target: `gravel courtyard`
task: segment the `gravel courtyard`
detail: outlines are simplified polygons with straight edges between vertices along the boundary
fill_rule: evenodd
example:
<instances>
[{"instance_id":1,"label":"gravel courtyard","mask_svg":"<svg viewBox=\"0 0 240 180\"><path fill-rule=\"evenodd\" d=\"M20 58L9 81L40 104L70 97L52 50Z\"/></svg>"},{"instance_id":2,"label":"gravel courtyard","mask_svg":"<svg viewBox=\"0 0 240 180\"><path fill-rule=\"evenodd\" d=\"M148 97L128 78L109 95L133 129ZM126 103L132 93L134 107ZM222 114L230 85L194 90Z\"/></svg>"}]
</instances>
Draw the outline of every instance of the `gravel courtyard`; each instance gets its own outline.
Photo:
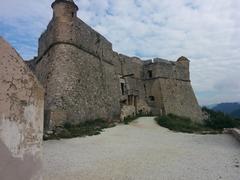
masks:
<instances>
[{"instance_id":1,"label":"gravel courtyard","mask_svg":"<svg viewBox=\"0 0 240 180\"><path fill-rule=\"evenodd\" d=\"M219 179L228 180L240 180L240 143L229 135L199 135L179 133L172 132L167 129L158 126L155 122L152 117L144 117L137 120L129 125L119 125L113 128L107 129L100 135L96 136L55 141L48 141L44 142L44 180L138 180L215 180Z\"/></svg>"}]
</instances>

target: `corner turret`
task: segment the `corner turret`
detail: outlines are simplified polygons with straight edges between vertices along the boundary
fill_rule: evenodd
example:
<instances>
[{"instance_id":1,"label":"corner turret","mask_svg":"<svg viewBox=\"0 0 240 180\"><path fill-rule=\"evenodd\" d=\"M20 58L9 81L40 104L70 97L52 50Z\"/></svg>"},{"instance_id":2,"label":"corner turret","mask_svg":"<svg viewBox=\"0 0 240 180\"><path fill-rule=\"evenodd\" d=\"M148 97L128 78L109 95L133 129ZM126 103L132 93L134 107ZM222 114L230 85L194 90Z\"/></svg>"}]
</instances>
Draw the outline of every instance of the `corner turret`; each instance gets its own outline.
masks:
<instances>
[{"instance_id":1,"label":"corner turret","mask_svg":"<svg viewBox=\"0 0 240 180\"><path fill-rule=\"evenodd\" d=\"M178 57L177 64L178 64L183 67L184 67L183 71L182 72L183 77L186 79L190 80L190 69L189 71L190 64L190 60L183 56L182 55L179 59Z\"/></svg>"},{"instance_id":2,"label":"corner turret","mask_svg":"<svg viewBox=\"0 0 240 180\"><path fill-rule=\"evenodd\" d=\"M186 66L187 67L189 67L189 64L190 62L186 57L182 56L179 58L178 58L177 62L182 64Z\"/></svg>"},{"instance_id":3,"label":"corner turret","mask_svg":"<svg viewBox=\"0 0 240 180\"><path fill-rule=\"evenodd\" d=\"M73 18L77 17L78 6L75 4L73 0L56 0L52 3L53 13L53 18L56 18L61 21L66 21L68 22L72 20Z\"/></svg>"}]
</instances>

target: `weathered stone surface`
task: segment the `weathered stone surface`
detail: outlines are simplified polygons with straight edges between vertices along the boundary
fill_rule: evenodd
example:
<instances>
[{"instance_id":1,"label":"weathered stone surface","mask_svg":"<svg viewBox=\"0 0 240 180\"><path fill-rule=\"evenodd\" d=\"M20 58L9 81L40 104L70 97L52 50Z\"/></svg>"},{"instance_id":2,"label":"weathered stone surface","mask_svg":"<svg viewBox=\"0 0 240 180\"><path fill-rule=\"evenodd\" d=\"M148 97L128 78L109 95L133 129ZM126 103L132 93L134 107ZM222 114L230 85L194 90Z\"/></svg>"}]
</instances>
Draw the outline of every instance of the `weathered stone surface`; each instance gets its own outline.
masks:
<instances>
[{"instance_id":1,"label":"weathered stone surface","mask_svg":"<svg viewBox=\"0 0 240 180\"><path fill-rule=\"evenodd\" d=\"M43 134L43 110L44 90L22 59L12 47L0 37L0 180L42 180L41 163L42 136Z\"/></svg>"},{"instance_id":2,"label":"weathered stone surface","mask_svg":"<svg viewBox=\"0 0 240 180\"><path fill-rule=\"evenodd\" d=\"M129 117L133 117L137 115L136 114L135 106L131 105L124 105L121 109L121 117L120 118L122 122L125 118Z\"/></svg>"},{"instance_id":3,"label":"weathered stone surface","mask_svg":"<svg viewBox=\"0 0 240 180\"><path fill-rule=\"evenodd\" d=\"M203 114L195 96L191 84L190 80L189 67L189 60L182 56L177 62L168 61L159 59L155 59L151 64L145 64L145 70L144 74L145 79L145 83L147 91L147 96L149 97L153 96L155 101L148 101L152 109L153 114L167 114L172 113L177 115L182 116L188 117L197 122L201 122L203 118ZM152 78L148 78L148 71L152 70Z\"/></svg>"},{"instance_id":4,"label":"weathered stone surface","mask_svg":"<svg viewBox=\"0 0 240 180\"><path fill-rule=\"evenodd\" d=\"M77 48L77 47L66 44L59 44L50 49L47 55L43 57L36 67L36 73L46 90L45 103L45 112L49 114L49 122L45 122L52 127L59 125L67 121L74 123L78 123L87 120L93 120L99 118L108 119L112 119L120 113L119 97L120 91L117 77L113 66Z\"/></svg>"}]
</instances>

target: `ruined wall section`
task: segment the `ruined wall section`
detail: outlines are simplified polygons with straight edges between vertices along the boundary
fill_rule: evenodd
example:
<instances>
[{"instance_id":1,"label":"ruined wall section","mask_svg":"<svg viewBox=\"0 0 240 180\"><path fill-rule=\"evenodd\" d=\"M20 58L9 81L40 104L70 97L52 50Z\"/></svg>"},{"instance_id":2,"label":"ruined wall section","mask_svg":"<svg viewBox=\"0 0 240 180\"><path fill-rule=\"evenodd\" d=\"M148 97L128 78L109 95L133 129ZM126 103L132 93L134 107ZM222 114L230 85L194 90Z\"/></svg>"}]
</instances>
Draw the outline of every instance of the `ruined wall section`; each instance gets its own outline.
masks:
<instances>
[{"instance_id":1,"label":"ruined wall section","mask_svg":"<svg viewBox=\"0 0 240 180\"><path fill-rule=\"evenodd\" d=\"M43 89L33 74L15 50L0 37L0 158L1 156L0 165L0 179L3 180L15 179L22 180L42 180L42 174L41 170L42 168L41 153L42 147L43 125L44 91Z\"/></svg>"},{"instance_id":2,"label":"ruined wall section","mask_svg":"<svg viewBox=\"0 0 240 180\"><path fill-rule=\"evenodd\" d=\"M45 97L45 114L46 126L50 127L54 127L68 121L73 123L77 123L88 120L93 120L98 118L109 119L113 119L119 117L120 113L119 94L120 96L119 82L114 69L112 65L105 62L74 46L66 44L58 44L52 48L42 59L38 64L36 69L37 75L41 81L45 86L47 93Z\"/></svg>"},{"instance_id":3,"label":"ruined wall section","mask_svg":"<svg viewBox=\"0 0 240 180\"><path fill-rule=\"evenodd\" d=\"M127 91L128 89L129 93L133 93L137 94L142 98L144 98L144 91L142 78L143 76L143 61L142 61L138 58L134 57L130 57L123 55L118 55L120 56L120 60L122 64L122 72L127 82Z\"/></svg>"},{"instance_id":4,"label":"ruined wall section","mask_svg":"<svg viewBox=\"0 0 240 180\"><path fill-rule=\"evenodd\" d=\"M126 95L121 97L127 99L127 105L130 107L126 107L126 106L122 108L122 117L125 116L133 114L134 107L135 105L135 114L138 113L149 113L150 109L145 99L146 94L145 91L143 79L143 61L140 59L136 57L130 57L120 54L119 56L119 60L121 63L121 74L126 84Z\"/></svg>"}]
</instances>

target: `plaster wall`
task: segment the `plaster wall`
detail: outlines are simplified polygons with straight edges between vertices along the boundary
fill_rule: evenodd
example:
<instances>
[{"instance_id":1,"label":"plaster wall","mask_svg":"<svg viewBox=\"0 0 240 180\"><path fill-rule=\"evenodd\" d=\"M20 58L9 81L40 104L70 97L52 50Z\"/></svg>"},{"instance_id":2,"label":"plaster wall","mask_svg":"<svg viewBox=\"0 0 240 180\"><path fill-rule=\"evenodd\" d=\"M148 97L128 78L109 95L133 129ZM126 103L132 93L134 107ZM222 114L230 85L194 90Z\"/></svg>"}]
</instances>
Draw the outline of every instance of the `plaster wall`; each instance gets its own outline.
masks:
<instances>
[{"instance_id":1,"label":"plaster wall","mask_svg":"<svg viewBox=\"0 0 240 180\"><path fill-rule=\"evenodd\" d=\"M42 171L41 173L42 165L41 157L43 128L43 108L44 91L33 74L15 50L4 40L0 36L0 159L0 180L12 180L16 179L21 180L42 180Z\"/></svg>"}]
</instances>

